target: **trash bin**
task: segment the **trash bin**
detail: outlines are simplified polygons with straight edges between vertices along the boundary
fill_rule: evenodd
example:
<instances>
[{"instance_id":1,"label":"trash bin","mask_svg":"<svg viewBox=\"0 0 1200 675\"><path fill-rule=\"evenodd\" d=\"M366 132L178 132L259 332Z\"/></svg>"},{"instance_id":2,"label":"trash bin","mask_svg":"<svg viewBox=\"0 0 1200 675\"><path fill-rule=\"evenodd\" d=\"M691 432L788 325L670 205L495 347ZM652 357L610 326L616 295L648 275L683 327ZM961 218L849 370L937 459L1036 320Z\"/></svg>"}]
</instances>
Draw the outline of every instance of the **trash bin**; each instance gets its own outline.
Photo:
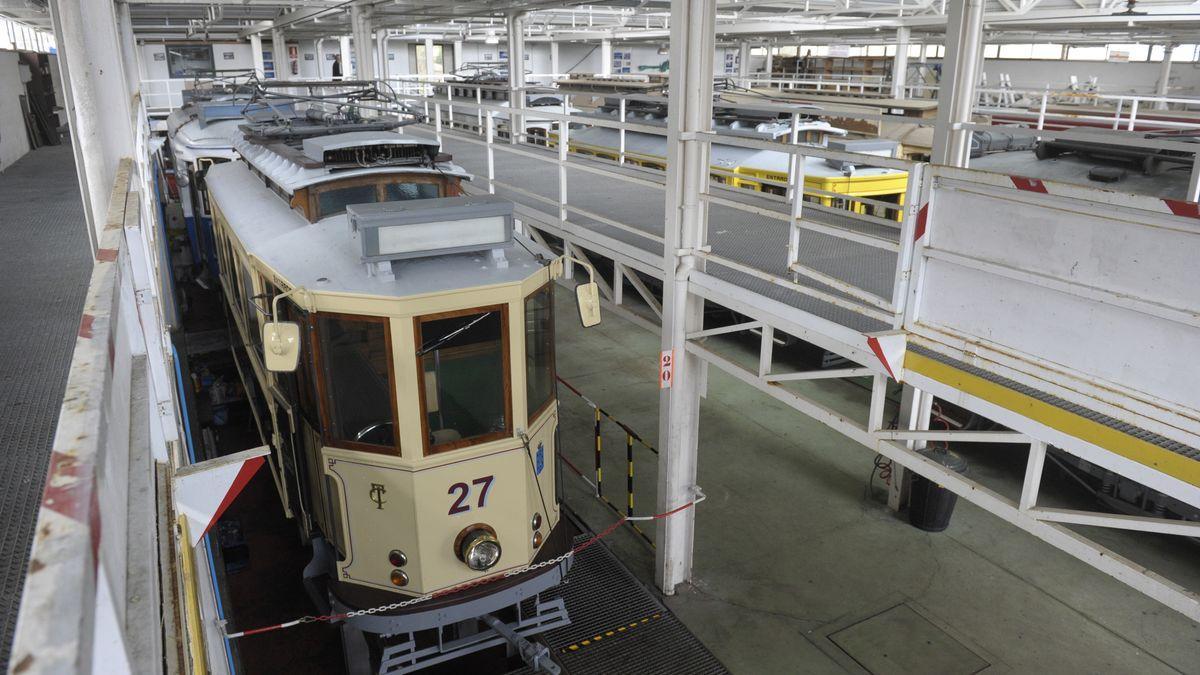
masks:
<instances>
[{"instance_id":1,"label":"trash bin","mask_svg":"<svg viewBox=\"0 0 1200 675\"><path fill-rule=\"evenodd\" d=\"M948 527L957 501L957 495L944 487L914 472L910 487L909 510L910 524L919 529L930 532L942 532ZM923 450L920 454L960 474L964 474L969 466L962 456L941 448Z\"/></svg>"}]
</instances>

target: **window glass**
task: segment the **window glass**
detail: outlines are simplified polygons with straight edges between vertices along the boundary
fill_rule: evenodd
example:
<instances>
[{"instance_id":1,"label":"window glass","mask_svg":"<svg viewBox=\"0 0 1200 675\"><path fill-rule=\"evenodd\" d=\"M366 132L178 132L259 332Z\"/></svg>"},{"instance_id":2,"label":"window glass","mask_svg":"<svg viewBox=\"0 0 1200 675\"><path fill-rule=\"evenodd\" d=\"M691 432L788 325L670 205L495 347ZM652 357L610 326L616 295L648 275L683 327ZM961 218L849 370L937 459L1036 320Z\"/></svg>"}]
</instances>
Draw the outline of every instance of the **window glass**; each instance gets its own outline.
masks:
<instances>
[{"instance_id":1,"label":"window glass","mask_svg":"<svg viewBox=\"0 0 1200 675\"><path fill-rule=\"evenodd\" d=\"M1072 45L1068 47L1068 60L1094 60L1101 61L1107 58L1107 46L1082 46Z\"/></svg>"},{"instance_id":2,"label":"window glass","mask_svg":"<svg viewBox=\"0 0 1200 675\"><path fill-rule=\"evenodd\" d=\"M318 210L321 218L332 215L343 213L348 205L372 203L377 201L375 184L366 184L323 190L318 195Z\"/></svg>"},{"instance_id":3,"label":"window glass","mask_svg":"<svg viewBox=\"0 0 1200 675\"><path fill-rule=\"evenodd\" d=\"M170 78L188 78L198 74L210 73L214 70L213 47L206 44L204 45L167 45L165 49L167 54L168 68Z\"/></svg>"},{"instance_id":4,"label":"window glass","mask_svg":"<svg viewBox=\"0 0 1200 675\"><path fill-rule=\"evenodd\" d=\"M526 371L527 396L529 416L531 421L555 396L553 294L553 284L551 283L529 296L525 303Z\"/></svg>"},{"instance_id":5,"label":"window glass","mask_svg":"<svg viewBox=\"0 0 1200 675\"><path fill-rule=\"evenodd\" d=\"M299 414L315 429L320 429L313 365L313 351L311 342L309 314L298 306L289 298L285 298L279 304L280 313L279 320L298 323L300 327L300 356L297 370L291 373L275 373L283 385L284 394L299 408Z\"/></svg>"},{"instance_id":6,"label":"window glass","mask_svg":"<svg viewBox=\"0 0 1200 675\"><path fill-rule=\"evenodd\" d=\"M435 198L440 197L439 185L435 183L391 183L385 185L385 201L399 201L417 199Z\"/></svg>"},{"instance_id":7,"label":"window glass","mask_svg":"<svg viewBox=\"0 0 1200 675\"><path fill-rule=\"evenodd\" d=\"M326 407L329 417L329 435L335 441L394 447L394 416L392 402L392 372L388 347L388 323L382 319L318 316L321 345L321 358L325 380Z\"/></svg>"},{"instance_id":8,"label":"window glass","mask_svg":"<svg viewBox=\"0 0 1200 675\"><path fill-rule=\"evenodd\" d=\"M423 404L428 433L428 446L433 453L505 435L509 428L505 353L504 312L500 306L481 311L444 318L432 317L418 320L418 357L421 367Z\"/></svg>"},{"instance_id":9,"label":"window glass","mask_svg":"<svg viewBox=\"0 0 1200 675\"><path fill-rule=\"evenodd\" d=\"M1063 56L1063 45L1059 44L1033 44L1031 47L1031 59L1061 60Z\"/></svg>"}]
</instances>

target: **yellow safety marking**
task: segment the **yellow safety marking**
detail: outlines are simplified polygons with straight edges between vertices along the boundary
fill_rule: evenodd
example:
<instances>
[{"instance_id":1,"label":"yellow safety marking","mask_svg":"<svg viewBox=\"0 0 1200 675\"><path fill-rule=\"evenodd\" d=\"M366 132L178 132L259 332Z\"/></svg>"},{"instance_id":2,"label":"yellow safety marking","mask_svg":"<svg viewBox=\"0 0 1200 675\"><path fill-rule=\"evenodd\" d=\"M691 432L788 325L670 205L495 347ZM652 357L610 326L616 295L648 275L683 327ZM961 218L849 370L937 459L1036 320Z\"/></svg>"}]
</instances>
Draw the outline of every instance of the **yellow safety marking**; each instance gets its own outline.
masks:
<instances>
[{"instance_id":1,"label":"yellow safety marking","mask_svg":"<svg viewBox=\"0 0 1200 675\"><path fill-rule=\"evenodd\" d=\"M1200 462L1171 451L1010 388L909 350L905 355L904 368L999 406L1067 434L1196 486L1200 486Z\"/></svg>"},{"instance_id":2,"label":"yellow safety marking","mask_svg":"<svg viewBox=\"0 0 1200 675\"><path fill-rule=\"evenodd\" d=\"M595 635L588 639L582 640L578 643L572 644L561 649L560 652L577 651L582 647L591 645L592 643L602 641L604 637L612 637L619 633L639 626L647 623L653 619L659 619L662 615L657 613L633 622L625 626L619 626L612 630L608 630L601 634Z\"/></svg>"}]
</instances>

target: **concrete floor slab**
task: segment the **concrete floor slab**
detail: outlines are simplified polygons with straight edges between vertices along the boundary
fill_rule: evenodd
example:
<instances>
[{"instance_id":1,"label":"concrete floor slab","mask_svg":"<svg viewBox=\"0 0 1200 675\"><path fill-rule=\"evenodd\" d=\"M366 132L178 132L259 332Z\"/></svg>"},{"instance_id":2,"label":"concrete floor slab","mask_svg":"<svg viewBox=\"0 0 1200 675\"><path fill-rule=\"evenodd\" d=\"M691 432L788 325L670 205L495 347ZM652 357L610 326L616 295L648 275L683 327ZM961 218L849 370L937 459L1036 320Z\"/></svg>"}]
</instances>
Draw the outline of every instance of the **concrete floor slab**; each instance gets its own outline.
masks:
<instances>
[{"instance_id":1,"label":"concrete floor slab","mask_svg":"<svg viewBox=\"0 0 1200 675\"><path fill-rule=\"evenodd\" d=\"M848 439L713 368L701 408L699 482L710 498L698 508L693 584L681 587L666 603L733 672L846 672L827 650L829 629L901 601L920 608L923 617L951 630L956 639L1015 672L1094 673L1099 672L1200 673L1200 626L1039 540L961 500L949 529L937 535L918 531L885 508L879 475L869 491L873 454ZM657 443L659 393L656 383L659 337L607 311L599 329L584 330L574 320L570 293L559 293L559 374L652 443ZM593 462L592 409L561 388L563 454L587 473ZM865 420L868 391L850 382L804 383L806 395ZM624 528L609 538L610 545L638 577L653 584L653 550ZM568 474L564 479L565 498L593 528L601 529L617 517L592 497L589 486ZM620 433L606 423L604 465L606 495L622 504L625 455ZM635 463L638 513L649 513L655 503L657 458L640 448ZM752 342L725 341L720 349L753 360L757 348ZM985 468L994 480L1020 480L1020 471ZM1200 587L1200 573L1193 564L1189 586ZM1023 453L1010 460L1022 466Z\"/></svg>"}]
</instances>

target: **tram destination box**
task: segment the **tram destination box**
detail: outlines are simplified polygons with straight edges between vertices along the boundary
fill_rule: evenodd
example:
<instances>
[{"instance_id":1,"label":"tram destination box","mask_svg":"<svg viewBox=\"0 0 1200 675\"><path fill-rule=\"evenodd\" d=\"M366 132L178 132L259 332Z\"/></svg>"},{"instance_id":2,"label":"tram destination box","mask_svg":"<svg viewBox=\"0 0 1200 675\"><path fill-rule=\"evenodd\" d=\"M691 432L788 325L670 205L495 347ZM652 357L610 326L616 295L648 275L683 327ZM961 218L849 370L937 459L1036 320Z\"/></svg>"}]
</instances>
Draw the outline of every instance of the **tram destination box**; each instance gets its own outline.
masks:
<instances>
[{"instance_id":1,"label":"tram destination box","mask_svg":"<svg viewBox=\"0 0 1200 675\"><path fill-rule=\"evenodd\" d=\"M512 240L513 206L511 201L492 195L480 195L433 199L425 199L352 205L346 210L353 237L359 239L364 264L455 253L483 251L504 247Z\"/></svg>"}]
</instances>

